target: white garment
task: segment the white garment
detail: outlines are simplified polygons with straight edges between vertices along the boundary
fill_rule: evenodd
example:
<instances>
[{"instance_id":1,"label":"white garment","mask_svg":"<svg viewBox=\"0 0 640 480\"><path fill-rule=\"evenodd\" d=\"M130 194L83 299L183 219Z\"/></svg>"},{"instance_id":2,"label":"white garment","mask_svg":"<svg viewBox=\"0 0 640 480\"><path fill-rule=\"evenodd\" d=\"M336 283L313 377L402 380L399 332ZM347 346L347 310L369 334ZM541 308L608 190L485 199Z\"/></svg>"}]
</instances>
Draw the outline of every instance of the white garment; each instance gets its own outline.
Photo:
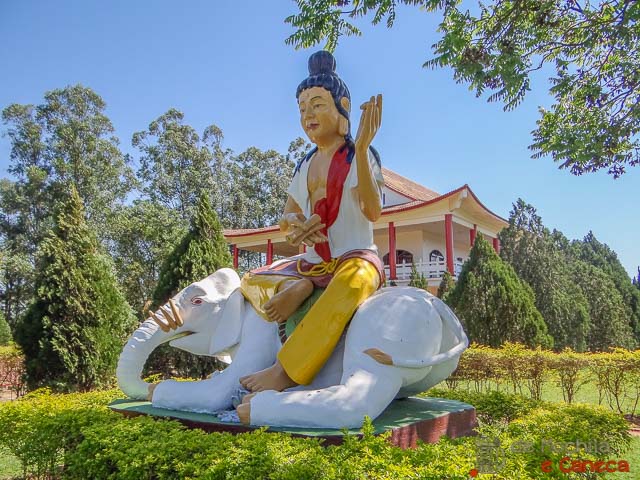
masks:
<instances>
[{"instance_id":1,"label":"white garment","mask_svg":"<svg viewBox=\"0 0 640 480\"><path fill-rule=\"evenodd\" d=\"M373 224L365 217L360 208L357 190L358 180L356 158L354 153L349 172L345 180L339 212L335 222L328 230L328 238L332 257L336 258L351 250L358 249L369 249L377 253L377 248L373 240ZM293 178L288 190L288 193L301 208L305 217L309 218L313 212L308 187L307 179L309 167L313 159L303 162ZM369 150L368 155L369 165L379 188L379 198L382 199L382 189L384 182L380 166ZM322 262L322 258L316 253L315 248L311 248L302 256L306 261L316 264Z\"/></svg>"}]
</instances>

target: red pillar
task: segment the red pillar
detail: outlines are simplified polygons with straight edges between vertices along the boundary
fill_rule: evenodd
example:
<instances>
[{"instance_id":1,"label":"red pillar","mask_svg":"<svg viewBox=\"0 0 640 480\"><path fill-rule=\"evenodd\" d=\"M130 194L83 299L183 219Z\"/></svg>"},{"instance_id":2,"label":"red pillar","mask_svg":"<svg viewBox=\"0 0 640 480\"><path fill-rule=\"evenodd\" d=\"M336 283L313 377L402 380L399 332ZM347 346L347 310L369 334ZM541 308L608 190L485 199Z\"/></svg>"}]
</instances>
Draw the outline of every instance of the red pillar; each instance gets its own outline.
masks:
<instances>
[{"instance_id":1,"label":"red pillar","mask_svg":"<svg viewBox=\"0 0 640 480\"><path fill-rule=\"evenodd\" d=\"M239 250L236 244L233 244L233 265L234 269L238 269L239 261Z\"/></svg>"},{"instance_id":2,"label":"red pillar","mask_svg":"<svg viewBox=\"0 0 640 480\"><path fill-rule=\"evenodd\" d=\"M452 214L445 214L445 229L446 247L446 251L445 255L446 257L447 269L451 275L454 275L454 258L453 237Z\"/></svg>"},{"instance_id":3,"label":"red pillar","mask_svg":"<svg viewBox=\"0 0 640 480\"><path fill-rule=\"evenodd\" d=\"M267 247L266 260L266 264L269 265L273 262L273 245L270 238L269 240L268 238Z\"/></svg>"},{"instance_id":4,"label":"red pillar","mask_svg":"<svg viewBox=\"0 0 640 480\"><path fill-rule=\"evenodd\" d=\"M472 247L474 245L477 234L477 226L478 225L474 224L474 228L469 230L470 236L470 246Z\"/></svg>"},{"instance_id":5,"label":"red pillar","mask_svg":"<svg viewBox=\"0 0 640 480\"><path fill-rule=\"evenodd\" d=\"M500 243L498 238L496 237L497 238L493 238L493 247L497 254L500 254Z\"/></svg>"},{"instance_id":6,"label":"red pillar","mask_svg":"<svg viewBox=\"0 0 640 480\"><path fill-rule=\"evenodd\" d=\"M397 254L396 249L396 233L395 229L394 222L389 222L388 226L389 242L389 266L390 280L397 280L396 263Z\"/></svg>"}]
</instances>

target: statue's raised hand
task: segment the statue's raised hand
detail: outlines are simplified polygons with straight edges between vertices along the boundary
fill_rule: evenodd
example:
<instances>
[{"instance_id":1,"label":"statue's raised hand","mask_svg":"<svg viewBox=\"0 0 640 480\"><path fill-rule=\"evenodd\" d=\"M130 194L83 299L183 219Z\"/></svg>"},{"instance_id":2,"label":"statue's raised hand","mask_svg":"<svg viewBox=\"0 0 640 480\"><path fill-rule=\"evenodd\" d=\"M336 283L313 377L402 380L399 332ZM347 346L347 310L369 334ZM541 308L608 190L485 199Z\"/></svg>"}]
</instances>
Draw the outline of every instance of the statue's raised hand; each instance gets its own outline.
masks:
<instances>
[{"instance_id":1,"label":"statue's raised hand","mask_svg":"<svg viewBox=\"0 0 640 480\"><path fill-rule=\"evenodd\" d=\"M370 100L362 104L361 107L362 113L355 141L356 150L365 151L369 148L381 124L382 108L382 95L378 94L377 96L371 96Z\"/></svg>"}]
</instances>

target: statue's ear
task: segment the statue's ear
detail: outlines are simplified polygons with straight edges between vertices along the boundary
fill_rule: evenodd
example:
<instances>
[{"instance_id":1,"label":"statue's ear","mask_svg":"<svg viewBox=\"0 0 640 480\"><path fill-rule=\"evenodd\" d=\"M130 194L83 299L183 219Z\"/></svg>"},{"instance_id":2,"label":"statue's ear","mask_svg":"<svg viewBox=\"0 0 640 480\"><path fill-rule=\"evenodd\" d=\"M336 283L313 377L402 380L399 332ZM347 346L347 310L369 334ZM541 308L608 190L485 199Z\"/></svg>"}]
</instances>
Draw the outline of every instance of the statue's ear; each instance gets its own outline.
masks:
<instances>
[{"instance_id":1,"label":"statue's ear","mask_svg":"<svg viewBox=\"0 0 640 480\"><path fill-rule=\"evenodd\" d=\"M343 97L340 99L340 103L344 109L348 112L350 112L350 102L348 98L347 97Z\"/></svg>"},{"instance_id":2,"label":"statue's ear","mask_svg":"<svg viewBox=\"0 0 640 480\"><path fill-rule=\"evenodd\" d=\"M239 342L241 333L244 314L244 297L239 288L233 291L225 302L222 311L217 314L221 316L216 329L212 337L209 352L210 355L215 356L226 354L228 349Z\"/></svg>"}]
</instances>

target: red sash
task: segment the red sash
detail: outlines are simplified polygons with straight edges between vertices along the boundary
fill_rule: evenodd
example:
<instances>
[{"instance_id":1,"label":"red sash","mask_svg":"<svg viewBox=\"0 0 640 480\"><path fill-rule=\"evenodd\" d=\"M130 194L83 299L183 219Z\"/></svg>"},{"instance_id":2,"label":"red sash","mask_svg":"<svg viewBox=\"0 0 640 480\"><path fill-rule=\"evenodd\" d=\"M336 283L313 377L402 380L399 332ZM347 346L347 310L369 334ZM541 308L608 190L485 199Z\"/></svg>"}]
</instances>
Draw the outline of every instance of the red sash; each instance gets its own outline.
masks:
<instances>
[{"instance_id":1,"label":"red sash","mask_svg":"<svg viewBox=\"0 0 640 480\"><path fill-rule=\"evenodd\" d=\"M326 192L326 197L319 200L315 203L313 213L319 215L325 226L321 231L324 235L328 236L328 228L334 224L337 218L339 211L344 187L344 183L349 172L351 165L348 161L349 147L345 144L336 151L332 159L328 173ZM330 261L332 256L328 242L323 242L314 246L316 253L326 262Z\"/></svg>"}]
</instances>

